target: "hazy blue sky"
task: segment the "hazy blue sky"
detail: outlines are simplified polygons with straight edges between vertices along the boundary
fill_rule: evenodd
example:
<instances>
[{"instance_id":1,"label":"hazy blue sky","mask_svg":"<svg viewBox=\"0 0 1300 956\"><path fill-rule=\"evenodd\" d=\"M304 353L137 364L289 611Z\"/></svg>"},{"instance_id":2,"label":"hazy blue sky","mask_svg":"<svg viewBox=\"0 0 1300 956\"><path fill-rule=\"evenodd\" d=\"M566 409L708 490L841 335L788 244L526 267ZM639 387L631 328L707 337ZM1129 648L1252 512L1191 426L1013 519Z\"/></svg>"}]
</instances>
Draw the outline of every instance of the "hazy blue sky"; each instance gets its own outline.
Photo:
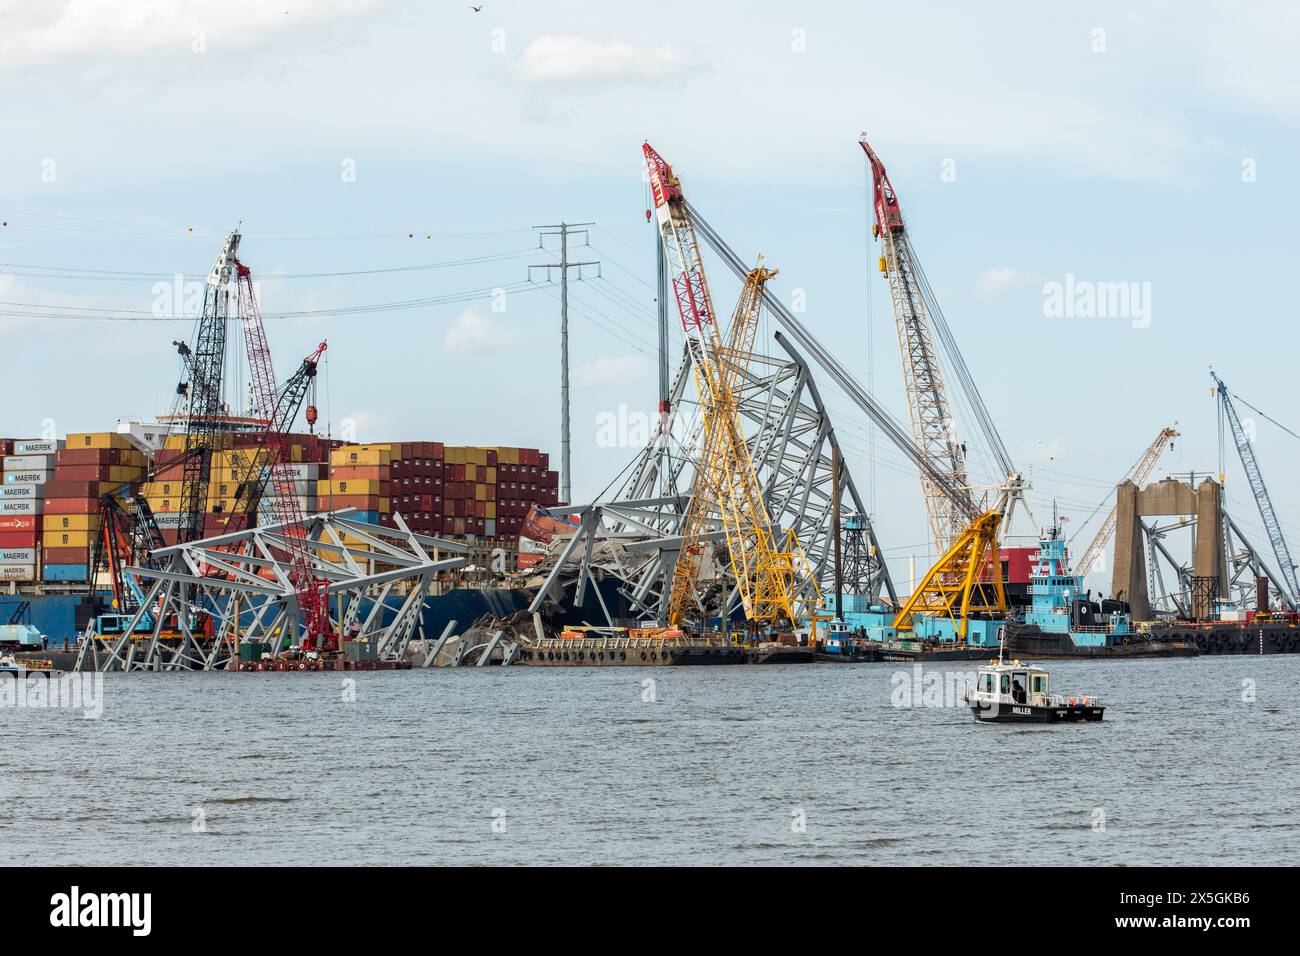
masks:
<instances>
[{"instance_id":1,"label":"hazy blue sky","mask_svg":"<svg viewBox=\"0 0 1300 956\"><path fill-rule=\"evenodd\" d=\"M574 497L597 495L634 452L596 447L601 412L654 409L653 237L646 222L639 144L648 139L676 166L690 196L741 253L780 267L775 291L806 290L806 322L864 381L870 373L881 402L906 416L893 323L866 233L866 177L857 135L866 129L892 173L919 255L1011 453L1034 480L1033 503L1044 520L1055 498L1077 526L1162 427L1176 420L1183 435L1162 471L1218 470L1208 364L1256 406L1297 430L1293 294L1300 202L1296 181L1300 75L1292 50L1300 25L1295 8L1267 3L907 4L848 3L620 4L457 2L162 0L0 3L0 434L29 436L51 417L61 432L111 427L117 417L166 410L178 375L171 340L189 335L189 322L55 320L63 312L148 317L159 305L155 282L206 276L225 232L243 220L243 258L261 278L263 312L274 314L442 297L526 281L537 223L595 220L585 258L603 260L603 275L574 290ZM551 289L511 292L502 313L488 299L270 322L270 340L283 376L323 337L331 343L320 404L335 428L351 418L360 438L539 445L559 459L558 306ZM878 448L873 496L881 538L900 577L928 536L914 471L893 448ZM1149 320L1044 316L1045 283L1081 281L1150 283ZM1291 537L1300 546L1299 441L1260 419L1256 449ZM861 414L828 386L828 396L860 487L869 485L868 434ZM1258 528L1248 488L1233 455L1227 493L1242 523ZM719 312L730 312L736 288L714 268ZM342 273L488 258L479 263L351 276Z\"/></svg>"}]
</instances>

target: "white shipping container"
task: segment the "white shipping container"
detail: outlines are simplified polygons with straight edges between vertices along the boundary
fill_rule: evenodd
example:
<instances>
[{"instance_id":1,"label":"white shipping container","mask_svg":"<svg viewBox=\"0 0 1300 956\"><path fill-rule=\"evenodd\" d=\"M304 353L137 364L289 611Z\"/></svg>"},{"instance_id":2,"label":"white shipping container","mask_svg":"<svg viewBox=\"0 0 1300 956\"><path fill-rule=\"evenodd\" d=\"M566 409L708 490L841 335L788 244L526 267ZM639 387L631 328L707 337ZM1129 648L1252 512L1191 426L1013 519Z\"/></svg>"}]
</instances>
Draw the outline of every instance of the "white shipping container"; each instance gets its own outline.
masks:
<instances>
[{"instance_id":1,"label":"white shipping container","mask_svg":"<svg viewBox=\"0 0 1300 956\"><path fill-rule=\"evenodd\" d=\"M0 565L0 580L21 581L32 581L36 580L36 565Z\"/></svg>"},{"instance_id":2,"label":"white shipping container","mask_svg":"<svg viewBox=\"0 0 1300 956\"><path fill-rule=\"evenodd\" d=\"M5 483L0 486L0 500L25 499L39 499L44 497L44 485L32 483Z\"/></svg>"},{"instance_id":3,"label":"white shipping container","mask_svg":"<svg viewBox=\"0 0 1300 956\"><path fill-rule=\"evenodd\" d=\"M178 512L156 512L155 510L154 515L155 522L160 529L176 529L180 527L182 515Z\"/></svg>"},{"instance_id":4,"label":"white shipping container","mask_svg":"<svg viewBox=\"0 0 1300 956\"><path fill-rule=\"evenodd\" d=\"M0 498L0 515L21 515L26 516L43 514L43 499L29 498Z\"/></svg>"},{"instance_id":5,"label":"white shipping container","mask_svg":"<svg viewBox=\"0 0 1300 956\"><path fill-rule=\"evenodd\" d=\"M31 483L42 484L54 480L54 469L46 470L12 471L4 471L4 484L23 483Z\"/></svg>"},{"instance_id":6,"label":"white shipping container","mask_svg":"<svg viewBox=\"0 0 1300 956\"><path fill-rule=\"evenodd\" d=\"M45 471L54 468L54 461L52 457L38 454L22 455L17 454L4 457L4 469L5 473L14 472Z\"/></svg>"},{"instance_id":7,"label":"white shipping container","mask_svg":"<svg viewBox=\"0 0 1300 956\"><path fill-rule=\"evenodd\" d=\"M11 565L15 564L26 565L34 565L37 560L37 549L33 548L0 550L0 565Z\"/></svg>"},{"instance_id":8,"label":"white shipping container","mask_svg":"<svg viewBox=\"0 0 1300 956\"><path fill-rule=\"evenodd\" d=\"M305 496L296 497L298 503L298 507L301 512L315 512L318 500L313 496L309 497ZM259 513L266 515L273 514L277 506L278 499L274 497L267 497L262 500L259 507Z\"/></svg>"},{"instance_id":9,"label":"white shipping container","mask_svg":"<svg viewBox=\"0 0 1300 956\"><path fill-rule=\"evenodd\" d=\"M292 463L287 466L288 474L296 481L316 481L321 475L321 463L311 462L300 462L298 463Z\"/></svg>"},{"instance_id":10,"label":"white shipping container","mask_svg":"<svg viewBox=\"0 0 1300 956\"><path fill-rule=\"evenodd\" d=\"M15 454L20 456L29 455L52 455L66 446L65 440L31 439L16 441L14 446Z\"/></svg>"}]
</instances>

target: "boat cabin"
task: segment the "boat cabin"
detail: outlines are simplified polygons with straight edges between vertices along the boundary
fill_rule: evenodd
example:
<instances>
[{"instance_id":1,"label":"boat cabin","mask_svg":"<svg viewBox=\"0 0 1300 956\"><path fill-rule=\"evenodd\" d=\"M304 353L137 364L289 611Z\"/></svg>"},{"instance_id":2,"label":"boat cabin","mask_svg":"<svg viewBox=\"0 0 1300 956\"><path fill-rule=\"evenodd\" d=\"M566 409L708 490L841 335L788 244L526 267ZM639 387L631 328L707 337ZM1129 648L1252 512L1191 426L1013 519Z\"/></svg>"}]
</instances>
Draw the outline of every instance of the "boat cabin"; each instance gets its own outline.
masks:
<instances>
[{"instance_id":1,"label":"boat cabin","mask_svg":"<svg viewBox=\"0 0 1300 956\"><path fill-rule=\"evenodd\" d=\"M980 701L1015 705L1052 706L1050 690L1050 674L1043 668L1016 661L994 663L979 668L975 694Z\"/></svg>"}]
</instances>

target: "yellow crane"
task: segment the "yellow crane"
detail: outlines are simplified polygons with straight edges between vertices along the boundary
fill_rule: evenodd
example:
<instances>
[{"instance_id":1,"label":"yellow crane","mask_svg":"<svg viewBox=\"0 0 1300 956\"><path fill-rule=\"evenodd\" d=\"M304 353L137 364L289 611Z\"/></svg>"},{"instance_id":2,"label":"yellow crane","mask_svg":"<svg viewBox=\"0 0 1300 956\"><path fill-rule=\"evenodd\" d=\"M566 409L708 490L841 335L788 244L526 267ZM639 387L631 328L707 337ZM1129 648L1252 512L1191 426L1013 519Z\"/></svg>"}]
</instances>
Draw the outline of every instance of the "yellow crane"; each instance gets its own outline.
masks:
<instances>
[{"instance_id":1,"label":"yellow crane","mask_svg":"<svg viewBox=\"0 0 1300 956\"><path fill-rule=\"evenodd\" d=\"M1098 567L1098 560L1107 544L1113 536L1117 525L1117 505L1113 504L1097 533L1073 567L1074 573L1086 575ZM1141 486L1151 474L1164 451L1180 433L1170 426L1162 429L1155 439L1142 456L1129 477L1136 485Z\"/></svg>"},{"instance_id":2,"label":"yellow crane","mask_svg":"<svg viewBox=\"0 0 1300 956\"><path fill-rule=\"evenodd\" d=\"M748 272L731 324L728 343L723 345L693 227L680 184L669 166L647 142L644 151L665 257L686 336L704 422L704 440L678 553L668 605L668 625L678 626L694 603L707 546L707 535L715 515L721 519L731 566L747 620L770 626L794 625L810 603L821 603L808 561L792 531L774 530L739 419L737 391L748 365L766 283L776 272L760 266Z\"/></svg>"},{"instance_id":3,"label":"yellow crane","mask_svg":"<svg viewBox=\"0 0 1300 956\"><path fill-rule=\"evenodd\" d=\"M930 570L921 584L896 615L892 626L901 631L913 630L916 615L941 616L953 620L958 638L965 639L970 614L980 612L1005 614L1007 607L997 538L1003 512L1000 508L983 513L965 527L948 550Z\"/></svg>"}]
</instances>

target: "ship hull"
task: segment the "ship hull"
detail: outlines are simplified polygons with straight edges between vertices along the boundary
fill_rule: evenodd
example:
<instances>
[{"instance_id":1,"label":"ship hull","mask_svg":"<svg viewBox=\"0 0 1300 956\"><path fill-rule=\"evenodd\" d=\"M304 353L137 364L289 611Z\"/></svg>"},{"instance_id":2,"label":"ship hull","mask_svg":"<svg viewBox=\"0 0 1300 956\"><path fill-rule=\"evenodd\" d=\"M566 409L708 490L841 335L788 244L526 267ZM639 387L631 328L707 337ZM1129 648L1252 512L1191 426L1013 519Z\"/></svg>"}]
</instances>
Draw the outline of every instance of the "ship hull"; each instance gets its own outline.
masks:
<instances>
[{"instance_id":1,"label":"ship hull","mask_svg":"<svg viewBox=\"0 0 1300 956\"><path fill-rule=\"evenodd\" d=\"M1058 723L1095 722L1103 720L1104 706L1081 705L1077 706L1039 706L1023 704L1003 705L993 708L987 708L971 703L970 708L975 719L980 722L995 723Z\"/></svg>"}]
</instances>

